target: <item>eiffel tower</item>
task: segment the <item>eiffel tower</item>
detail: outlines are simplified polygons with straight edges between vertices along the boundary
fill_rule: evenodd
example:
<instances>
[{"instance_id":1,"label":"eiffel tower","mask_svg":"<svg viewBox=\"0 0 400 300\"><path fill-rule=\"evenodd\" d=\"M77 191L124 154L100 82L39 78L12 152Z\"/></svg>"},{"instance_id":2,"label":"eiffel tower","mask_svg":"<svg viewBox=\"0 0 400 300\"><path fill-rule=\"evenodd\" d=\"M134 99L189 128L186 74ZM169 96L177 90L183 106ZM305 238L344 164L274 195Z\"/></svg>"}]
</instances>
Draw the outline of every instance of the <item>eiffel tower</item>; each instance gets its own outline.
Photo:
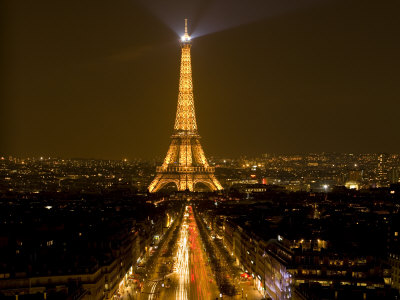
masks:
<instances>
[{"instance_id":1,"label":"eiffel tower","mask_svg":"<svg viewBox=\"0 0 400 300\"><path fill-rule=\"evenodd\" d=\"M195 113L193 91L191 61L191 39L188 33L187 26L187 19L185 19L185 33L181 40L181 58L179 90L177 109L173 135L171 137L172 140L166 156L162 165L156 168L157 175L148 188L149 192L156 192L169 183L175 183L177 187L178 191L193 191L196 183L203 183L212 191L224 189L214 175L215 168L209 166L200 142L200 137L198 133Z\"/></svg>"}]
</instances>

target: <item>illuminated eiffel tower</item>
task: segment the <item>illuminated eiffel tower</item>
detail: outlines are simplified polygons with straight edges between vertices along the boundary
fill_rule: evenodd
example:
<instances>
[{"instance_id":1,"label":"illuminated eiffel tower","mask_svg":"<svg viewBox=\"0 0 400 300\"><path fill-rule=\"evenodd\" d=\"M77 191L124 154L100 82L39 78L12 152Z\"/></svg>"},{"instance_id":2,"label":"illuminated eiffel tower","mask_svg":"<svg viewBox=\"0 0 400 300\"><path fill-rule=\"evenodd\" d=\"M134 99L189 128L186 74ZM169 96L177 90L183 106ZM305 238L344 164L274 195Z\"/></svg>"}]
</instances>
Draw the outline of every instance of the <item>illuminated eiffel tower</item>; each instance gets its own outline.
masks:
<instances>
[{"instance_id":1,"label":"illuminated eiffel tower","mask_svg":"<svg viewBox=\"0 0 400 300\"><path fill-rule=\"evenodd\" d=\"M187 30L187 19L185 19L185 33L181 40L181 59L179 89L178 101L174 131L169 149L162 165L156 168L157 175L148 188L149 192L156 192L162 188L167 184L172 183L176 184L178 191L193 191L196 184L201 183L205 184L212 191L224 189L214 175L215 168L209 166L200 142L200 137L198 133L195 113L193 91L191 61L190 51L191 47L190 37Z\"/></svg>"}]
</instances>

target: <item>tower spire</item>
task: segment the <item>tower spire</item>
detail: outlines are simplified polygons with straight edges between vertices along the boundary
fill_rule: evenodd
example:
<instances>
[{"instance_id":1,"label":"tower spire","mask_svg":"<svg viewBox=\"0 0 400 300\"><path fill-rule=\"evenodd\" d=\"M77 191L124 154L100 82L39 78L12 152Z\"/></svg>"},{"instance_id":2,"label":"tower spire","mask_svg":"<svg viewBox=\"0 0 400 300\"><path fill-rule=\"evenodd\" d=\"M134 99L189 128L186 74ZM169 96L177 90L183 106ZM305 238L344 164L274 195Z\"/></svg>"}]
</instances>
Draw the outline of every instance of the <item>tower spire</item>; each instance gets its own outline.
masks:
<instances>
[{"instance_id":1,"label":"tower spire","mask_svg":"<svg viewBox=\"0 0 400 300\"><path fill-rule=\"evenodd\" d=\"M188 33L188 19L185 19L185 32L181 39L183 41L181 42L188 43L189 43L191 38L190 37Z\"/></svg>"},{"instance_id":2,"label":"tower spire","mask_svg":"<svg viewBox=\"0 0 400 300\"><path fill-rule=\"evenodd\" d=\"M179 89L177 110L175 124L174 128L176 133L184 131L189 132L192 134L197 134L197 129L193 91L192 75L191 60L191 54L190 52L191 48L190 37L187 31L187 19L185 19L185 33L182 38L181 47L181 61L180 72Z\"/></svg>"}]
</instances>

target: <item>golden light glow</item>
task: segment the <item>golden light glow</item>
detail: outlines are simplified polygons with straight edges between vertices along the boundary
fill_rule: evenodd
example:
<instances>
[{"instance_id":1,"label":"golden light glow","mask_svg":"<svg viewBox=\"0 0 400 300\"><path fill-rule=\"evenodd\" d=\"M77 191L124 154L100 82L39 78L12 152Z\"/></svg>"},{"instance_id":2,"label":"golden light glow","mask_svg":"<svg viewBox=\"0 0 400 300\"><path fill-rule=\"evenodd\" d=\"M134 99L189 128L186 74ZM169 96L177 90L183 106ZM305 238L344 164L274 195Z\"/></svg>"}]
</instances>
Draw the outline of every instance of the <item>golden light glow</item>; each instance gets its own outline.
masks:
<instances>
[{"instance_id":1,"label":"golden light glow","mask_svg":"<svg viewBox=\"0 0 400 300\"><path fill-rule=\"evenodd\" d=\"M180 74L179 89L177 110L175 124L174 130L178 131L197 131L193 93L192 75L191 64L191 60L190 51L191 47L190 43L182 44L182 50L181 61Z\"/></svg>"},{"instance_id":2,"label":"golden light glow","mask_svg":"<svg viewBox=\"0 0 400 300\"><path fill-rule=\"evenodd\" d=\"M177 109L174 128L174 132L170 146L162 166L157 168L157 174L155 178L149 186L149 192L155 192L159 190L168 183L174 182L177 186L178 190L182 191L186 190L193 191L196 183L200 182L205 184L212 190L222 190L223 188L214 175L215 168L210 168L199 140L200 138L197 130L193 92L191 60L191 56L190 52L191 48L190 37L187 30L187 20L185 20L185 34L182 39L181 48L181 59L179 89Z\"/></svg>"}]
</instances>

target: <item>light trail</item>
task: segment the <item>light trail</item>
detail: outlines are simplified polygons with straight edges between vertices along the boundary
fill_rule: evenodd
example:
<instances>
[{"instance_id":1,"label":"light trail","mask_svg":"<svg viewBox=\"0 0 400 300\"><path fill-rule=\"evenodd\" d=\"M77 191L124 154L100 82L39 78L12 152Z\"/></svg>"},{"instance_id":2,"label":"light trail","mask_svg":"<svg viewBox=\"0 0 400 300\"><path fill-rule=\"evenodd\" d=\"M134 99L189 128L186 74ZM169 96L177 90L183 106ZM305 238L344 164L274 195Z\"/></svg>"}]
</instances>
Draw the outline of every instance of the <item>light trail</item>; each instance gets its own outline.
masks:
<instances>
[{"instance_id":1,"label":"light trail","mask_svg":"<svg viewBox=\"0 0 400 300\"><path fill-rule=\"evenodd\" d=\"M211 283L213 282L212 277L211 271L206 262L206 257L202 246L196 221L195 222L193 211L191 206L189 206L189 234L191 254L190 256L191 266L191 282L192 286L191 293L191 299L205 299L203 300L213 299L213 295L212 291L216 292L216 287Z\"/></svg>"},{"instance_id":2,"label":"light trail","mask_svg":"<svg viewBox=\"0 0 400 300\"><path fill-rule=\"evenodd\" d=\"M176 271L178 275L178 284L176 296L176 299L183 300L188 300L189 284L189 257L188 236L188 232L187 217L185 216L181 230L179 239L178 244L178 248L175 261L175 265Z\"/></svg>"},{"instance_id":3,"label":"light trail","mask_svg":"<svg viewBox=\"0 0 400 300\"><path fill-rule=\"evenodd\" d=\"M199 230L195 221L193 211L191 206L186 206L182 223L179 230L176 250L174 257L173 274L167 278L172 279L173 289L162 289L159 296L163 299L192 300L204 300L215 299L219 294L218 288L215 283L210 266L208 264L206 254L203 249ZM157 295L150 299L156 299Z\"/></svg>"},{"instance_id":4,"label":"light trail","mask_svg":"<svg viewBox=\"0 0 400 300\"><path fill-rule=\"evenodd\" d=\"M149 300L151 300L155 299L154 297L157 285L157 282L151 282L150 285L151 285L151 289L149 297Z\"/></svg>"}]
</instances>

